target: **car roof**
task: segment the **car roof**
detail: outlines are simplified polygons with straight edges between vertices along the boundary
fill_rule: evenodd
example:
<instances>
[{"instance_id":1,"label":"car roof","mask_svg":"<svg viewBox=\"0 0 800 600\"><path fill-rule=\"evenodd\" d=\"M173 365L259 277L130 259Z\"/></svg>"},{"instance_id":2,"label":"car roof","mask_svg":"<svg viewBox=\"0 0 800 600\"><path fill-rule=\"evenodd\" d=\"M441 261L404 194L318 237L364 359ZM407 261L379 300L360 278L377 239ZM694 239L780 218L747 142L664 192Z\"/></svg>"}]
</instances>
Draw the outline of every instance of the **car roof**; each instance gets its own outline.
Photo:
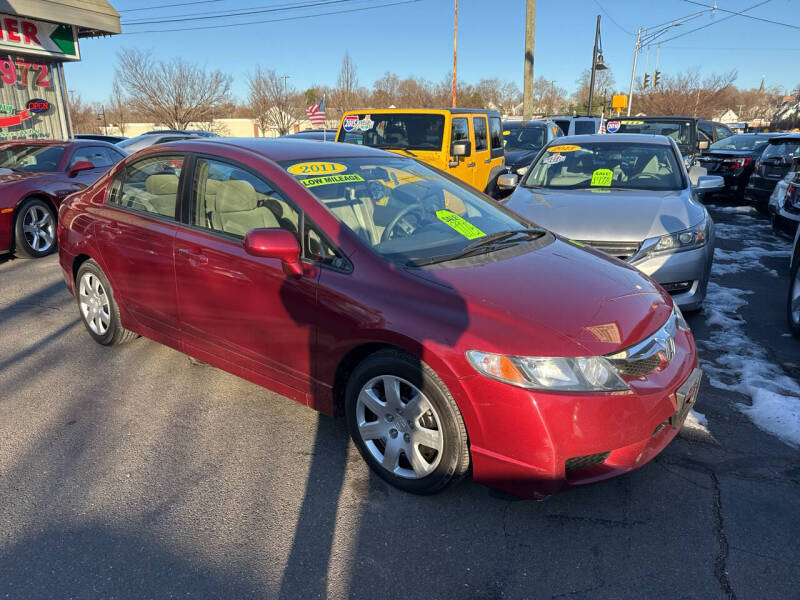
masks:
<instances>
[{"instance_id":1,"label":"car roof","mask_svg":"<svg viewBox=\"0 0 800 600\"><path fill-rule=\"evenodd\" d=\"M549 118L548 120L535 119L523 123L522 121L502 121L504 127L518 128L521 127L547 127L550 122Z\"/></svg>"},{"instance_id":2,"label":"car roof","mask_svg":"<svg viewBox=\"0 0 800 600\"><path fill-rule=\"evenodd\" d=\"M614 134L591 134L564 136L558 138L552 143L559 145L572 143L580 145L580 144L602 142L617 142L621 141L639 144L661 145L666 146L670 145L669 138L661 135L617 133L616 133Z\"/></svg>"},{"instance_id":3,"label":"car roof","mask_svg":"<svg viewBox=\"0 0 800 600\"><path fill-rule=\"evenodd\" d=\"M391 157L396 158L398 155L364 145L339 143L321 144L317 141L308 139L276 138L223 138L189 138L152 147L157 148L178 149L199 152L217 152L221 146L228 146L247 150L273 161L294 160L308 158L320 159L352 157Z\"/></svg>"},{"instance_id":4,"label":"car roof","mask_svg":"<svg viewBox=\"0 0 800 600\"><path fill-rule=\"evenodd\" d=\"M791 133L787 134L779 134L775 136L770 138L769 143L778 143L784 141L800 141L800 133Z\"/></svg>"},{"instance_id":5,"label":"car roof","mask_svg":"<svg viewBox=\"0 0 800 600\"><path fill-rule=\"evenodd\" d=\"M495 116L501 116L497 110L484 109L436 107L428 108L365 108L349 110L343 114L366 113L390 114L395 113L422 114L448 112L452 114L485 114Z\"/></svg>"}]
</instances>

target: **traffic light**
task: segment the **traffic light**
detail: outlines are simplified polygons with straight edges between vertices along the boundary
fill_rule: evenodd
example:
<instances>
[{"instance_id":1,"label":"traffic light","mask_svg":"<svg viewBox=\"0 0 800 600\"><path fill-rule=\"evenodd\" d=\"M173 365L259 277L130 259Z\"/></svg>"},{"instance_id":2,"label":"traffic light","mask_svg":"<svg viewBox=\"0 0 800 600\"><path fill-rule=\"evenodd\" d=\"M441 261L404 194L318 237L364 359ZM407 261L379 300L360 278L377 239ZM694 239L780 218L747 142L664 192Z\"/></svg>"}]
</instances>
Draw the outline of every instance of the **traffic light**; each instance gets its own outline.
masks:
<instances>
[{"instance_id":1,"label":"traffic light","mask_svg":"<svg viewBox=\"0 0 800 600\"><path fill-rule=\"evenodd\" d=\"M643 79L643 88L646 89L647 89L649 85L650 77L648 73L645 73Z\"/></svg>"},{"instance_id":2,"label":"traffic light","mask_svg":"<svg viewBox=\"0 0 800 600\"><path fill-rule=\"evenodd\" d=\"M660 82L660 72L656 70L654 73L653 80L653 87L658 87Z\"/></svg>"}]
</instances>

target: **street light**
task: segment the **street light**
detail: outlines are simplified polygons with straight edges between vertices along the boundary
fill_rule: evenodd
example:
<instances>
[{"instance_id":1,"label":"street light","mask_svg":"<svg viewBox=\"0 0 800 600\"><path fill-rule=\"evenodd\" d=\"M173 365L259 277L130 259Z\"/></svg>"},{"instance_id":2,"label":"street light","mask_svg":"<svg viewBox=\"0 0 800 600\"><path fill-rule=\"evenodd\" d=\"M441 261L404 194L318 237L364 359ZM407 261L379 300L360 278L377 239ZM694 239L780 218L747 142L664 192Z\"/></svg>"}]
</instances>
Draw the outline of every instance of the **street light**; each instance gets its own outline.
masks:
<instances>
[{"instance_id":1,"label":"street light","mask_svg":"<svg viewBox=\"0 0 800 600\"><path fill-rule=\"evenodd\" d=\"M605 70L608 68L605 64L603 58L602 49L600 41L600 26L601 16L597 15L596 33L595 36L593 54L590 83L589 96L587 110L587 116L591 116L592 112L593 96L594 92L595 76L596 71L601 70Z\"/></svg>"}]
</instances>

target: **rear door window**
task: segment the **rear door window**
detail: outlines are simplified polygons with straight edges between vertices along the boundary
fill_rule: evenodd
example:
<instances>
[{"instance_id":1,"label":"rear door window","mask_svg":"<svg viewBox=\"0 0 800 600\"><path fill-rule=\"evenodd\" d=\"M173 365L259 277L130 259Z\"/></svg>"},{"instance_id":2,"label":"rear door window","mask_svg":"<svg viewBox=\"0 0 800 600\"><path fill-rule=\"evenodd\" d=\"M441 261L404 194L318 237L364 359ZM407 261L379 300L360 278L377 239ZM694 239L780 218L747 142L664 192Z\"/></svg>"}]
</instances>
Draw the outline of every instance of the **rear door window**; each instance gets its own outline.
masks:
<instances>
[{"instance_id":1,"label":"rear door window","mask_svg":"<svg viewBox=\"0 0 800 600\"><path fill-rule=\"evenodd\" d=\"M96 168L103 167L107 167L112 165L120 159L112 160L107 149L101 146L87 146L76 149L71 158L69 166L70 168L78 162L85 161L91 162Z\"/></svg>"},{"instance_id":2,"label":"rear door window","mask_svg":"<svg viewBox=\"0 0 800 600\"><path fill-rule=\"evenodd\" d=\"M489 122L491 146L492 150L498 149L503 147L502 125L499 117L490 117Z\"/></svg>"},{"instance_id":3,"label":"rear door window","mask_svg":"<svg viewBox=\"0 0 800 600\"><path fill-rule=\"evenodd\" d=\"M150 156L130 163L122 169L117 179L111 187L107 202L129 209L175 220L177 212L179 183L182 170L184 157L179 155L166 155Z\"/></svg>"}]
</instances>

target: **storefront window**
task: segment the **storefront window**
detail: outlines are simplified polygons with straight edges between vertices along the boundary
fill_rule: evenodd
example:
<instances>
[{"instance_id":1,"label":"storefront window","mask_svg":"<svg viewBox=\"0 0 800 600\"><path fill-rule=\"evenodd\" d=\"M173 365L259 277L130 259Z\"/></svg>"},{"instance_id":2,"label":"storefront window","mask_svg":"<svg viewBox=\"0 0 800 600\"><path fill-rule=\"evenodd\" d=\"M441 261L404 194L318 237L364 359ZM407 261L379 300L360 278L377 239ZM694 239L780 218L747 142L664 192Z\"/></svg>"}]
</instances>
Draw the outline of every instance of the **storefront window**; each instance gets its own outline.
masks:
<instances>
[{"instance_id":1,"label":"storefront window","mask_svg":"<svg viewBox=\"0 0 800 600\"><path fill-rule=\"evenodd\" d=\"M68 137L65 118L65 109L60 99L63 97L60 84L60 64L56 62L49 62L45 60L5 54L0 56L0 141L14 139L34 139L41 138L64 139Z\"/></svg>"}]
</instances>

